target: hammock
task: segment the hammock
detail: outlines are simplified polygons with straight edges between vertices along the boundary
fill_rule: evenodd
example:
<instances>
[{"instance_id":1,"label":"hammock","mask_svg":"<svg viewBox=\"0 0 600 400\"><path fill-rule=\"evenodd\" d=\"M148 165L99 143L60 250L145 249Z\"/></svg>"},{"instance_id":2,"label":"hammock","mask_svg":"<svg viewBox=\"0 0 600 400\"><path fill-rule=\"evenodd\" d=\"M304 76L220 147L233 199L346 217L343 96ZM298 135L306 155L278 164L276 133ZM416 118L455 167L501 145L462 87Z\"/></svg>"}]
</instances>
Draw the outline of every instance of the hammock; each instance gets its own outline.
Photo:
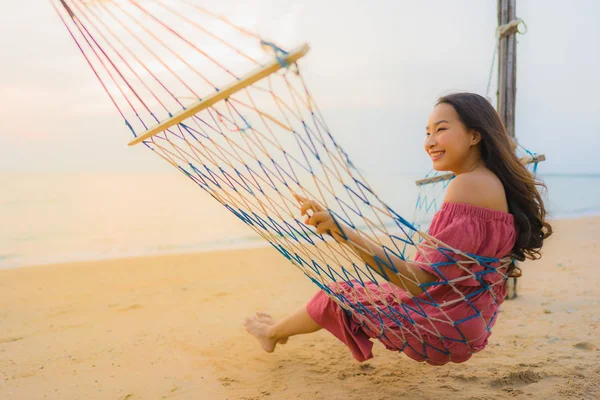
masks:
<instances>
[{"instance_id":1,"label":"hammock","mask_svg":"<svg viewBox=\"0 0 600 400\"><path fill-rule=\"evenodd\" d=\"M412 275L403 278L422 287L426 294L407 303L407 291L387 283L386 267L397 272L389 257L393 255L410 262L421 252L423 263L429 265L427 253L433 249L442 252L458 268L471 272L473 265L481 266L471 276L482 283L482 292L505 283L509 258L499 260L461 252L427 234L427 219L415 215L414 223L398 214L378 196L331 134L304 81L297 62L309 51L307 44L289 51L187 0L168 1L116 0L51 0L55 9L132 134L130 145L145 146L186 176L255 231L346 311L366 330L397 343L422 343L421 347L408 344L427 361L431 351L449 354L448 348L436 346L432 351L427 338L447 339L469 345L470 340L461 334L461 321L450 320L443 306L426 296L428 285L456 285L454 280L422 284ZM385 251L386 259L376 258L381 268L369 268L354 252L306 224L301 216L295 194L315 200L334 216ZM435 212L440 204L430 196L417 199L417 211ZM450 339L438 330L433 320L456 328L456 336ZM424 314L423 303L440 311L436 316ZM495 284L487 284L482 275L499 275ZM385 329L384 320L395 324L395 329ZM448 180L439 178L437 185L444 187ZM420 183L429 190L435 185ZM471 318L483 318L476 311ZM469 302L463 295L459 300Z\"/></svg>"}]
</instances>

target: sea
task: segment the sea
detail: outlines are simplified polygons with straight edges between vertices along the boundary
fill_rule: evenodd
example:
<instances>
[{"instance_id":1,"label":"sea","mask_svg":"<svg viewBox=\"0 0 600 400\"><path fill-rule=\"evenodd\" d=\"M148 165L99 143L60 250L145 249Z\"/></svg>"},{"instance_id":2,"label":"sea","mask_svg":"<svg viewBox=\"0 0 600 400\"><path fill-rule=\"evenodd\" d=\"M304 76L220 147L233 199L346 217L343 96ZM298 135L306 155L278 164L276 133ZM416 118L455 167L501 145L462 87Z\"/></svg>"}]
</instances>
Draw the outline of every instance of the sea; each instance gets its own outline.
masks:
<instances>
[{"instance_id":1,"label":"sea","mask_svg":"<svg viewBox=\"0 0 600 400\"><path fill-rule=\"evenodd\" d=\"M165 254L176 254L263 246L268 243L184 175L175 171L171 173L54 173L42 174L20 173L0 174L0 269L33 265ZM600 215L600 174L540 174L540 178L546 184L545 203L552 219L577 218ZM417 194L413 176L376 176L372 186L379 190L381 197L401 215L413 216Z\"/></svg>"}]
</instances>

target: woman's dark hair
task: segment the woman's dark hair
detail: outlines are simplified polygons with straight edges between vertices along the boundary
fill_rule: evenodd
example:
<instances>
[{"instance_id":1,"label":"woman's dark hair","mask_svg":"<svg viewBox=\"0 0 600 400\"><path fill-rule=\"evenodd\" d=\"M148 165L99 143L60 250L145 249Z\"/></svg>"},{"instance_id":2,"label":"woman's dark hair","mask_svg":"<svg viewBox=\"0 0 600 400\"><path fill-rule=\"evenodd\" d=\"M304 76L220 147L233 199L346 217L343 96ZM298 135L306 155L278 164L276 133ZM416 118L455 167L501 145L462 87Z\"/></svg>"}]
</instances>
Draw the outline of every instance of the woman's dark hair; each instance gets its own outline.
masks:
<instances>
[{"instance_id":1,"label":"woman's dark hair","mask_svg":"<svg viewBox=\"0 0 600 400\"><path fill-rule=\"evenodd\" d=\"M516 144L508 135L499 115L487 99L474 93L456 93L438 98L437 105L444 103L452 106L467 129L475 130L481 134L480 149L482 158L487 168L494 172L503 184L508 202L509 212L513 214L517 229L517 238L511 253L512 258L523 262L526 258L534 260L541 257L540 251L544 240L552 234L552 226L545 221L546 213L542 197L536 186L546 187L543 183L535 179L518 158L514 151ZM515 267L513 263L509 268L509 274L513 273Z\"/></svg>"}]
</instances>

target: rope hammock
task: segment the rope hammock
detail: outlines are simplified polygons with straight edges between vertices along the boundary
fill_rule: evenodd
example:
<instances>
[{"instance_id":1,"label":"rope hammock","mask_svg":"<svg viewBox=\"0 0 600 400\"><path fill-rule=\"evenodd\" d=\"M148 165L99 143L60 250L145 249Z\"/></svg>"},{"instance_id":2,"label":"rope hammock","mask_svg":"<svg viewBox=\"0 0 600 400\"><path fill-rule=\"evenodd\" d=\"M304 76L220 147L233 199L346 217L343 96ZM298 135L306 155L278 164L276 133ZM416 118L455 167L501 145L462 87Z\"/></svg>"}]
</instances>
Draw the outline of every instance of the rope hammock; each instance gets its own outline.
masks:
<instances>
[{"instance_id":1,"label":"rope hammock","mask_svg":"<svg viewBox=\"0 0 600 400\"><path fill-rule=\"evenodd\" d=\"M431 192L445 187L451 178L430 174L427 178L436 180L417 183L430 193L419 197L412 222L398 214L378 196L331 134L303 80L297 61L309 51L307 44L288 52L277 45L188 0L51 0L52 4L133 136L129 144L145 146L186 176L255 231L355 319L366 330L405 351L409 347L427 361L433 353L449 354L448 346L456 343L469 344L477 338L464 336L462 325L479 320L483 327L480 335L486 335L495 316L485 317L475 309L471 317L455 321L447 311L449 303L439 304L426 293L429 286L448 285L457 293L453 302L470 302L470 296L462 295L460 282L470 278L479 282L481 291L491 291L495 285L505 285L510 258L494 259L454 249L427 233L428 218L441 204ZM325 235L321 235L301 217L295 194L315 200L337 220L357 231L363 238L384 250L386 258L375 258L380 268L369 268L354 252ZM402 277L426 290L422 296L413 296L401 287L388 284L385 267L397 271L390 259L392 255L413 263L427 265L437 269L451 264L463 272L458 278L422 284L413 276ZM431 251L443 253L448 261L442 263L430 263ZM426 307L435 307L435 315L425 312ZM540 161L530 154L535 166Z\"/></svg>"}]
</instances>

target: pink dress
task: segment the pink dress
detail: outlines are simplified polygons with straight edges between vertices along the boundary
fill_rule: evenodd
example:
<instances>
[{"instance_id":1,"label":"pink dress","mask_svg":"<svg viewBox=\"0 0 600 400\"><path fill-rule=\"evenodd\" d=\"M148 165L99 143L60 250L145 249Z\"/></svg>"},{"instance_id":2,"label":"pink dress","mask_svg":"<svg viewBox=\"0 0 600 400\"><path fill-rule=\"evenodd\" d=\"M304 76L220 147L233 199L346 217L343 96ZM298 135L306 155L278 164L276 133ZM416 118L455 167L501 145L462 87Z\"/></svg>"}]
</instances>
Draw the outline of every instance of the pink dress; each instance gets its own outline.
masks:
<instances>
[{"instance_id":1,"label":"pink dress","mask_svg":"<svg viewBox=\"0 0 600 400\"><path fill-rule=\"evenodd\" d=\"M355 312L351 315L322 291L318 292L307 306L308 313L314 321L347 345L356 359L361 362L372 357L372 339L378 339L390 350L401 351L414 360L427 362L433 365L443 365L450 361L459 363L468 360L472 354L485 348L500 307L506 296L506 267L499 268L499 262L482 262L485 266L471 263L466 271L438 250L420 247L431 263L420 267L437 276L438 280L432 283L425 292L417 296L413 296L389 283L377 284L369 281L364 286L355 281L336 284L334 291L347 293L344 298L351 299ZM501 259L509 255L514 245L517 235L513 215L505 212L459 203L443 203L441 209L435 214L428 233L454 249L482 257ZM414 260L425 262L423 255L419 253ZM453 284L446 282L463 277ZM450 254L455 261L459 256Z\"/></svg>"}]
</instances>

